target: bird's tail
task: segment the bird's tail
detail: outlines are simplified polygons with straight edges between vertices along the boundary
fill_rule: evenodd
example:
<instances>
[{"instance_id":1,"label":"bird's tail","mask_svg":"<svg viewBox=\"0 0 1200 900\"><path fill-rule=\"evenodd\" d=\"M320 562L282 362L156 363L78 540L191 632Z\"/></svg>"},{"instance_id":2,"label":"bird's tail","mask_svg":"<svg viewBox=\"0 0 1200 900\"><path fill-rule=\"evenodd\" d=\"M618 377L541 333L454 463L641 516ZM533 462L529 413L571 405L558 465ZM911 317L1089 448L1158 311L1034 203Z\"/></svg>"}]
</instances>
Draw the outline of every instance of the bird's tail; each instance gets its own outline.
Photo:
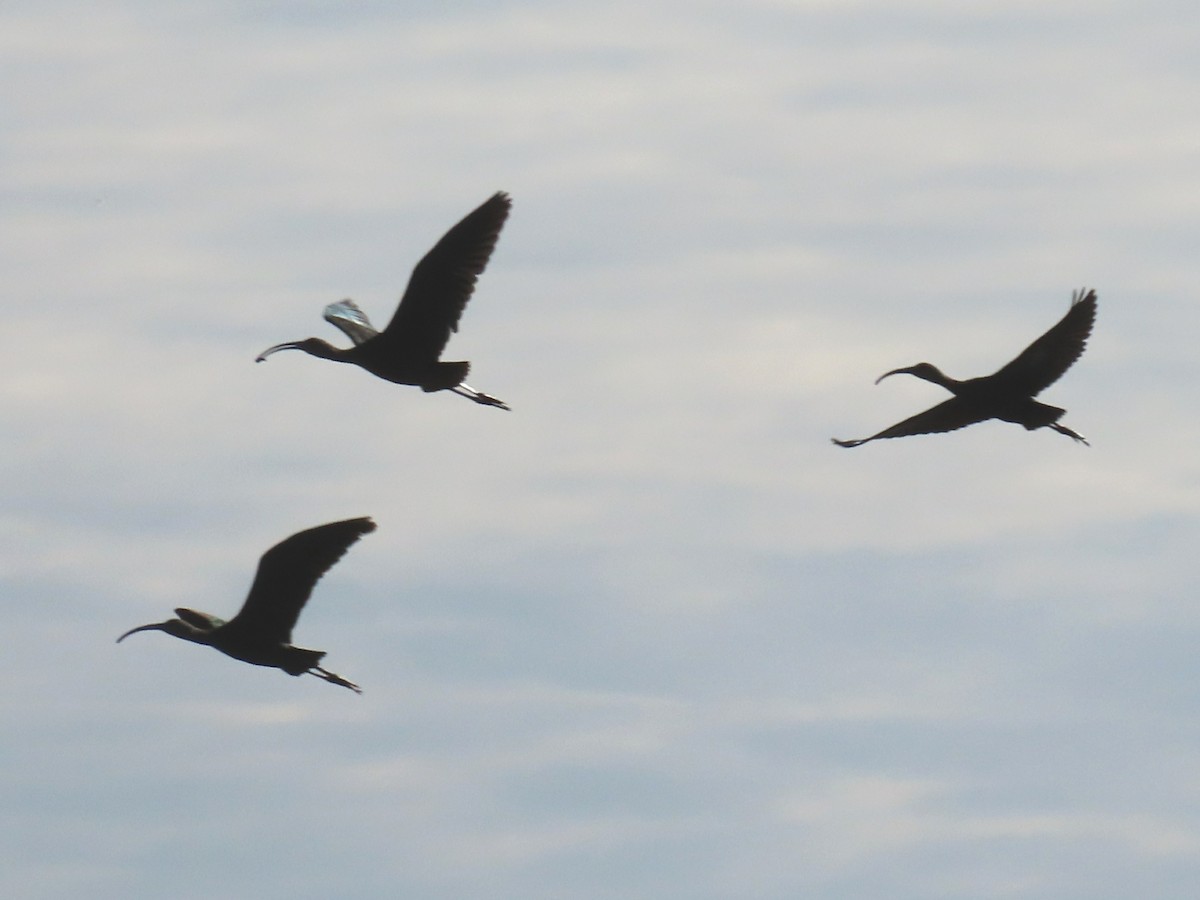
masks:
<instances>
[{"instance_id":1,"label":"bird's tail","mask_svg":"<svg viewBox=\"0 0 1200 900\"><path fill-rule=\"evenodd\" d=\"M321 660L326 655L324 651L313 650L291 646L288 651L285 664L279 666L287 673L294 676L302 675L310 669L317 667Z\"/></svg>"},{"instance_id":2,"label":"bird's tail","mask_svg":"<svg viewBox=\"0 0 1200 900\"><path fill-rule=\"evenodd\" d=\"M1021 415L1013 419L1005 419L1022 425L1028 430L1049 426L1054 428L1054 423L1066 413L1065 409L1042 403L1038 401L1029 400L1021 411Z\"/></svg>"},{"instance_id":3,"label":"bird's tail","mask_svg":"<svg viewBox=\"0 0 1200 900\"><path fill-rule=\"evenodd\" d=\"M439 362L431 376L421 383L420 387L426 392L430 392L452 388L460 384L466 379L470 366L468 361L456 361L454 362Z\"/></svg>"}]
</instances>

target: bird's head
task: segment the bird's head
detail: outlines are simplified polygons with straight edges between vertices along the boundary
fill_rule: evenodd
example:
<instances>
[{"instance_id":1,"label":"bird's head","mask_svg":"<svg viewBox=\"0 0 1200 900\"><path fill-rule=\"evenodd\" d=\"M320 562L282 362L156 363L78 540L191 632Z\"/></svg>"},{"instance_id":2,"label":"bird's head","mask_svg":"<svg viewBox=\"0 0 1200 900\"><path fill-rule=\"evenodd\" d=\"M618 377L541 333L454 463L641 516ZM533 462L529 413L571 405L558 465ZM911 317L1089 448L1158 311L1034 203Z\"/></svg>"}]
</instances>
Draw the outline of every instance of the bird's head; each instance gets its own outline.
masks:
<instances>
[{"instance_id":1,"label":"bird's head","mask_svg":"<svg viewBox=\"0 0 1200 900\"><path fill-rule=\"evenodd\" d=\"M889 376L897 374L909 374L924 380L937 384L943 385L949 380L937 367L924 361L912 366L895 369L885 373L875 381L876 385Z\"/></svg>"},{"instance_id":2,"label":"bird's head","mask_svg":"<svg viewBox=\"0 0 1200 900\"><path fill-rule=\"evenodd\" d=\"M262 362L270 355L278 351L292 349L300 350L311 355L328 359L336 359L341 351L319 338L309 338L303 340L278 344L268 348L258 355L254 361Z\"/></svg>"}]
</instances>

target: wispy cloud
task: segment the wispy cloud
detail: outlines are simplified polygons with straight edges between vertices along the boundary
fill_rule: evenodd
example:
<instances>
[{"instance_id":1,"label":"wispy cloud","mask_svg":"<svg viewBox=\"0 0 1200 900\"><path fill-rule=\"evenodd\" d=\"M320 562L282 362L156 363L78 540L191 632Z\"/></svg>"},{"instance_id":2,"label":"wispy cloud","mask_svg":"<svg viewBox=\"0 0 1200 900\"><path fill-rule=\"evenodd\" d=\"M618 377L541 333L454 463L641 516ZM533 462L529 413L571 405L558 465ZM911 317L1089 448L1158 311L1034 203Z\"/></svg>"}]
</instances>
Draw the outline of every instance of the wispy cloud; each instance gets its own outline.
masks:
<instances>
[{"instance_id":1,"label":"wispy cloud","mask_svg":"<svg viewBox=\"0 0 1200 900\"><path fill-rule=\"evenodd\" d=\"M5 212L0 228L7 294L0 575L7 633L3 828L20 838L0 854L11 889L23 896L680 897L1172 896L1196 877L1193 616L1195 304L1195 24L1174 5L859 3L538 5L489 3L153 7L131 0L97 11L69 1L0 12ZM415 262L450 225L498 188L513 192L515 209L447 356L472 360L472 382L513 403L507 415L298 355L252 363L266 345L311 334L337 340L320 309L346 295L385 322ZM153 635L115 647L117 634L183 604L227 616L240 606L260 552L300 527L366 513L381 527L320 584L296 632L367 689L361 698ZM1086 356L1046 394L1094 446L1001 423L841 451L827 439L870 433L940 400L932 385L870 382L883 371L926 358L962 378L992 372L1056 320L1083 284L1099 288L1099 321Z\"/></svg>"}]
</instances>

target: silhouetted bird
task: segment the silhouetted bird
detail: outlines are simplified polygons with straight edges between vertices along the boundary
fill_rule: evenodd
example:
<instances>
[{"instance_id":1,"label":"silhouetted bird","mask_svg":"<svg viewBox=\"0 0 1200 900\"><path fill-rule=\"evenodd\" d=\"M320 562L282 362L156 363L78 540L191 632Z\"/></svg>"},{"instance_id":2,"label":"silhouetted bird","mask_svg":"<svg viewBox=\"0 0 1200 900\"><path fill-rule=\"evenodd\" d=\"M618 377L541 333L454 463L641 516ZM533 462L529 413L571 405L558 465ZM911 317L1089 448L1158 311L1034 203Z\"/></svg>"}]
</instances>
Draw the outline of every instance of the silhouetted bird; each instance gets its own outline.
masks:
<instances>
[{"instance_id":1,"label":"silhouetted bird","mask_svg":"<svg viewBox=\"0 0 1200 900\"><path fill-rule=\"evenodd\" d=\"M954 394L953 398L865 439L844 441L833 439L840 447L855 447L876 439L952 431L988 419L995 418L1022 425L1028 430L1046 426L1087 445L1086 438L1056 421L1065 413L1064 409L1041 403L1032 398L1063 375L1083 352L1094 323L1097 302L1095 291L1082 289L1072 294L1072 306L1062 319L1009 363L991 375L960 381L950 378L928 362L886 372L876 383L893 374L906 373L942 386Z\"/></svg>"},{"instance_id":2,"label":"silhouetted bird","mask_svg":"<svg viewBox=\"0 0 1200 900\"><path fill-rule=\"evenodd\" d=\"M498 192L448 231L415 267L394 316L384 330L378 332L350 298L326 306L323 318L340 329L355 345L342 350L317 337L275 345L262 352L255 360L260 363L277 350L296 349L321 358L357 365L380 378L396 383L419 386L426 392L448 389L481 404L509 410L508 405L464 383L470 365L467 361L445 362L438 360L472 295L478 275L484 271L510 210L511 200L505 192Z\"/></svg>"},{"instance_id":3,"label":"silhouetted bird","mask_svg":"<svg viewBox=\"0 0 1200 900\"><path fill-rule=\"evenodd\" d=\"M117 639L118 643L133 633L156 629L192 642L209 645L232 657L255 665L279 668L293 676L309 673L361 693L359 686L317 665L326 652L295 647L291 642L291 632L316 583L362 535L372 532L376 527L371 518L358 518L318 526L292 535L263 554L247 598L238 614L228 622L210 614L186 608L176 608L177 618L132 629Z\"/></svg>"}]
</instances>

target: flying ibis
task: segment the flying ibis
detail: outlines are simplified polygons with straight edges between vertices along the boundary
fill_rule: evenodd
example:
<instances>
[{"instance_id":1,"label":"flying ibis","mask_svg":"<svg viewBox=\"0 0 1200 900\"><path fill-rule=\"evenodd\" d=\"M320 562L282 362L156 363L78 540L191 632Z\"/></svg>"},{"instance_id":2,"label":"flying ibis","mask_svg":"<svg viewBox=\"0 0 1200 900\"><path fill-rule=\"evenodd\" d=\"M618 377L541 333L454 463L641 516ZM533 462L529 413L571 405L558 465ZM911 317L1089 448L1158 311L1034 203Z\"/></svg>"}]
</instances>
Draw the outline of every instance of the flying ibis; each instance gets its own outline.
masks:
<instances>
[{"instance_id":1,"label":"flying ibis","mask_svg":"<svg viewBox=\"0 0 1200 900\"><path fill-rule=\"evenodd\" d=\"M427 392L449 390L481 404L508 410L507 404L464 383L471 363L464 361L443 361L439 358L472 295L478 276L484 271L511 208L511 199L505 192L498 192L452 227L417 264L392 319L382 331L377 331L353 300L347 299L326 306L323 316L353 342L349 348L336 348L318 337L278 344L263 351L255 360L260 363L276 351L296 349L320 358L356 365L381 378L395 383L418 386Z\"/></svg>"},{"instance_id":2,"label":"flying ibis","mask_svg":"<svg viewBox=\"0 0 1200 900\"><path fill-rule=\"evenodd\" d=\"M182 639L211 646L229 656L255 665L278 668L293 676L308 673L361 694L359 686L318 665L326 652L298 647L291 644L291 632L316 583L360 537L376 529L374 521L364 517L326 524L295 533L262 554L248 595L239 613L228 622L210 614L186 608L177 608L175 618L134 628L117 638L118 643L133 633L158 630Z\"/></svg>"},{"instance_id":3,"label":"flying ibis","mask_svg":"<svg viewBox=\"0 0 1200 900\"><path fill-rule=\"evenodd\" d=\"M1061 377L1082 354L1095 321L1097 298L1094 290L1082 289L1073 293L1071 306L1063 318L1010 362L991 375L961 381L948 377L932 364L925 362L887 372L876 380L876 384L893 374L909 374L944 387L953 394L952 398L867 438L855 440L832 440L841 447L855 447L879 439L951 431L992 418L1023 425L1027 430L1048 427L1086 445L1084 436L1058 422L1066 410L1039 402L1033 398Z\"/></svg>"}]
</instances>

